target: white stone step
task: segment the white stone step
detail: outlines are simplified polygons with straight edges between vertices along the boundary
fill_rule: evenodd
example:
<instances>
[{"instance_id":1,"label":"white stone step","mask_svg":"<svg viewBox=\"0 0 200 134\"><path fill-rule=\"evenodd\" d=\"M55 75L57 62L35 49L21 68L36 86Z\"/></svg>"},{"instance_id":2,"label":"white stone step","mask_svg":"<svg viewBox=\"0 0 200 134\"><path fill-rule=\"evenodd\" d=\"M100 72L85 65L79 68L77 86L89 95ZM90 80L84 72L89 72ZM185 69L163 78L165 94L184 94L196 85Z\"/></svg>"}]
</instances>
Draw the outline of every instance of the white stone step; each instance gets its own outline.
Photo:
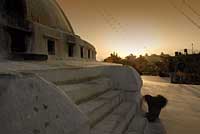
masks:
<instances>
[{"instance_id":1,"label":"white stone step","mask_svg":"<svg viewBox=\"0 0 200 134\"><path fill-rule=\"evenodd\" d=\"M91 134L123 134L125 132L129 125L132 119L136 113L136 104L129 102L124 102L120 104L116 109L100 122L91 130Z\"/></svg>"},{"instance_id":2,"label":"white stone step","mask_svg":"<svg viewBox=\"0 0 200 134\"><path fill-rule=\"evenodd\" d=\"M72 84L58 85L58 87L62 89L76 104L79 104L89 100L98 96L112 89L112 84L110 79L108 78L97 78L99 79L90 80L92 81L87 81L83 83Z\"/></svg>"},{"instance_id":3,"label":"white stone step","mask_svg":"<svg viewBox=\"0 0 200 134\"><path fill-rule=\"evenodd\" d=\"M79 105L80 110L89 117L90 121L90 124L92 128L96 123L97 123L102 120L118 106L123 100L123 96L124 98L122 91L119 91L111 90L100 96L92 100L85 103Z\"/></svg>"},{"instance_id":4,"label":"white stone step","mask_svg":"<svg viewBox=\"0 0 200 134\"><path fill-rule=\"evenodd\" d=\"M60 69L54 69L38 71L32 71L35 73L49 81L50 81L56 84L71 83L71 82L74 83L74 82L77 83L88 81L97 78L104 77L100 69L88 68L75 68L71 69L67 68L62 68L64 69L58 68Z\"/></svg>"}]
</instances>

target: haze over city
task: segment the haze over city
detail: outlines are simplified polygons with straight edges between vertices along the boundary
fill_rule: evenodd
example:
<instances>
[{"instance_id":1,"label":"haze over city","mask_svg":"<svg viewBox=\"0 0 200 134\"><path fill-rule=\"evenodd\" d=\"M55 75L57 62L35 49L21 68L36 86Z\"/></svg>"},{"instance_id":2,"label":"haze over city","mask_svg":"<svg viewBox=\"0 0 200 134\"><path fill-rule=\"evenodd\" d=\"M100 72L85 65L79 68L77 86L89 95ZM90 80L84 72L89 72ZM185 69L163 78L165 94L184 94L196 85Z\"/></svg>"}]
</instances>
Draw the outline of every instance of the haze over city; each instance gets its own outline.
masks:
<instances>
[{"instance_id":1,"label":"haze over city","mask_svg":"<svg viewBox=\"0 0 200 134\"><path fill-rule=\"evenodd\" d=\"M190 44L194 43L194 49L200 50L200 27L199 29L200 21L200 0L171 0L172 4L170 4L170 0L122 0L108 0L74 0L76 1L68 0L57 0L60 4L66 14L73 25L75 32L88 41L95 45L98 53L96 59L101 60L107 57L111 53L115 51L122 57L129 55L131 53L138 55L147 53L151 54L155 53L159 54L162 52L172 54L177 50L181 50L185 48L191 49L192 45ZM178 9L174 8L173 5L175 5ZM183 13L186 15L185 17Z\"/></svg>"}]
</instances>

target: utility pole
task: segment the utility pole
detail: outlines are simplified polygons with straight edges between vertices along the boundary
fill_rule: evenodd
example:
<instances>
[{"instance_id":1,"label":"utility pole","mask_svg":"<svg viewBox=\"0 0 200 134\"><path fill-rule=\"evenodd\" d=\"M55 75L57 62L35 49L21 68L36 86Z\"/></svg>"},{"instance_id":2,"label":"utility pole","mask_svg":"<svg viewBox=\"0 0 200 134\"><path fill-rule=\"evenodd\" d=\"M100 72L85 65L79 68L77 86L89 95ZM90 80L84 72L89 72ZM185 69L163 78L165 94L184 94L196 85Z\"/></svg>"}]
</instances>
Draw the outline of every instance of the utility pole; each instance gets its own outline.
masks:
<instances>
[{"instance_id":1,"label":"utility pole","mask_svg":"<svg viewBox=\"0 0 200 134\"><path fill-rule=\"evenodd\" d=\"M192 42L192 54L194 54L194 44Z\"/></svg>"}]
</instances>

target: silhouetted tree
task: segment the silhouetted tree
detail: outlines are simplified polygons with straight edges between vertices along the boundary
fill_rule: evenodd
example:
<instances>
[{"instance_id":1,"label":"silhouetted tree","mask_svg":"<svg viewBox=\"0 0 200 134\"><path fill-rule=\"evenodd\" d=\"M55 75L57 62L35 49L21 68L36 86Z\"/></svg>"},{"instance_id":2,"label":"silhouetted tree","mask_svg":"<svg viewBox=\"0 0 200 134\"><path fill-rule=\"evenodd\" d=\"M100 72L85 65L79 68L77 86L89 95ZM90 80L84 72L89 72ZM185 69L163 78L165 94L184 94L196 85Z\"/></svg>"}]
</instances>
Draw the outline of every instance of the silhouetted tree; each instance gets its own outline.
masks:
<instances>
[{"instance_id":1,"label":"silhouetted tree","mask_svg":"<svg viewBox=\"0 0 200 134\"><path fill-rule=\"evenodd\" d=\"M148 62L146 58L141 55L136 59L135 64L136 62L136 69L141 73L145 71L148 66L147 67L148 63Z\"/></svg>"},{"instance_id":2,"label":"silhouetted tree","mask_svg":"<svg viewBox=\"0 0 200 134\"><path fill-rule=\"evenodd\" d=\"M140 55L139 57L134 56L136 55L131 54L127 56L123 59L122 58L118 56L118 54L114 52L109 57L104 60L105 62L116 63L122 64L124 65L128 65L136 69L140 74L157 75L162 74L164 76L163 74L166 74L168 73L168 69L170 56L171 55L165 54L163 52L159 55L153 54L149 56L148 54L145 54L145 56Z\"/></svg>"},{"instance_id":3,"label":"silhouetted tree","mask_svg":"<svg viewBox=\"0 0 200 134\"><path fill-rule=\"evenodd\" d=\"M122 62L122 58L118 56L118 54L114 52L109 55L111 56L105 59L104 58L104 62L115 63L121 64Z\"/></svg>"}]
</instances>

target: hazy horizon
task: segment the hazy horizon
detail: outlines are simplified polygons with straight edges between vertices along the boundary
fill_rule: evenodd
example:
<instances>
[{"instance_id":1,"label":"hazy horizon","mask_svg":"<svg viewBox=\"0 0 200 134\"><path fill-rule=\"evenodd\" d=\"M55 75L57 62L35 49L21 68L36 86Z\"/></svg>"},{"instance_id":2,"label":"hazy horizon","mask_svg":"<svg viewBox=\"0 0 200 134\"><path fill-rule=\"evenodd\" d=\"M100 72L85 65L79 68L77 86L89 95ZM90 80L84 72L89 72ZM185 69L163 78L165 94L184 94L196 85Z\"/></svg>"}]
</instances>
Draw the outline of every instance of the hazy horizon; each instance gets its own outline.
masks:
<instances>
[{"instance_id":1,"label":"hazy horizon","mask_svg":"<svg viewBox=\"0 0 200 134\"><path fill-rule=\"evenodd\" d=\"M74 29L76 34L80 35L83 39L87 40L95 46L97 50L97 59L101 60L109 56L111 52L116 52L122 57L126 56L130 54L138 55L147 53L150 54L159 54L162 52L172 54L177 50L181 50L185 48L192 49L192 43L194 43L194 49L200 50L200 28L197 26L200 25L200 1L196 0L186 0L188 5L184 4L182 0L170 0L197 24L196 26L170 4L168 0L126 0L122 1L110 0L103 0L99 1L91 0L57 0L60 4L70 21ZM193 10L188 7L190 6Z\"/></svg>"}]
</instances>

